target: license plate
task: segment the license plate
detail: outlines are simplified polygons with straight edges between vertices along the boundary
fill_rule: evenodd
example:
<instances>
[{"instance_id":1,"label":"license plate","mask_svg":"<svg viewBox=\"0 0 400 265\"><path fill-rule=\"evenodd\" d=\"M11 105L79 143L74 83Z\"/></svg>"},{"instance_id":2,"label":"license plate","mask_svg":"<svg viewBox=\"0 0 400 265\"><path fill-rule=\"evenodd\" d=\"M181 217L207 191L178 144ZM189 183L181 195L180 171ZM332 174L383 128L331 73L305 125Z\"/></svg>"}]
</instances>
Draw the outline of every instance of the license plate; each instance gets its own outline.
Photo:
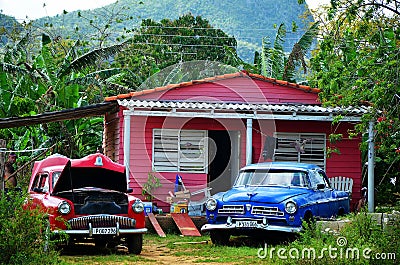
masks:
<instances>
[{"instance_id":1,"label":"license plate","mask_svg":"<svg viewBox=\"0 0 400 265\"><path fill-rule=\"evenodd\" d=\"M250 228L257 227L257 221L236 221L236 227L243 228Z\"/></svg>"},{"instance_id":2,"label":"license plate","mask_svg":"<svg viewBox=\"0 0 400 265\"><path fill-rule=\"evenodd\" d=\"M93 228L93 234L116 234L116 227L111 227L109 228Z\"/></svg>"}]
</instances>

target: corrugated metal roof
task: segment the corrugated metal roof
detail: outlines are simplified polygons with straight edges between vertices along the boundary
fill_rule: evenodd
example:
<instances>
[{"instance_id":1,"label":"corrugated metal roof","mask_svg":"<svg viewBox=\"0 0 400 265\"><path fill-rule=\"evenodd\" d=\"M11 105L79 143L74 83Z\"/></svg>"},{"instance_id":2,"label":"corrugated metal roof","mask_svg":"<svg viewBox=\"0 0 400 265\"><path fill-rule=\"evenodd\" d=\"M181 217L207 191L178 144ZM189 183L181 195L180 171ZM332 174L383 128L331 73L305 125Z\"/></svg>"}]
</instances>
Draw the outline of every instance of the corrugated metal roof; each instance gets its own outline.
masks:
<instances>
[{"instance_id":1,"label":"corrugated metal roof","mask_svg":"<svg viewBox=\"0 0 400 265\"><path fill-rule=\"evenodd\" d=\"M129 109L141 108L152 109L171 109L194 110L206 110L237 111L257 111L262 112L285 113L294 113L292 112L300 113L328 114L343 114L359 116L368 112L369 108L364 106L358 107L354 107L350 106L346 107L323 107L318 105L272 104L232 103L218 102L214 103L208 102L199 102L177 101L164 101L136 100L132 99L130 100L124 99L122 100L118 100L118 104Z\"/></svg>"},{"instance_id":2,"label":"corrugated metal roof","mask_svg":"<svg viewBox=\"0 0 400 265\"><path fill-rule=\"evenodd\" d=\"M114 112L118 110L118 105L114 102L104 102L96 104L77 108L51 112L48 112L32 116L18 117L4 118L0 119L0 129L34 125L41 124L58 121L78 119L80 118L96 116L102 116L108 112Z\"/></svg>"}]
</instances>

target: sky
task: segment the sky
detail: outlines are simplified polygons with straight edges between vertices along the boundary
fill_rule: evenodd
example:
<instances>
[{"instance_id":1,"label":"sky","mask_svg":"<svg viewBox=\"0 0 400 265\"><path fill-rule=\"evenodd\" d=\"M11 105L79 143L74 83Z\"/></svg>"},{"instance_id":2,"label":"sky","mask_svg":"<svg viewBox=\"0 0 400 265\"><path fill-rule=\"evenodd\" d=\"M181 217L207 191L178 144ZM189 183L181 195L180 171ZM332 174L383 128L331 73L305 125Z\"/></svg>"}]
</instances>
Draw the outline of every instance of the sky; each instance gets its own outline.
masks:
<instances>
[{"instance_id":1,"label":"sky","mask_svg":"<svg viewBox=\"0 0 400 265\"><path fill-rule=\"evenodd\" d=\"M100 7L116 2L116 0L0 0L0 8L3 14L15 17L18 20L23 20L28 17L29 20L36 19L41 17L50 16L54 16L62 13L64 9L69 12L77 10L81 10L92 9Z\"/></svg>"},{"instance_id":2,"label":"sky","mask_svg":"<svg viewBox=\"0 0 400 265\"><path fill-rule=\"evenodd\" d=\"M54 16L62 13L64 9L69 12L77 10L81 10L92 9L100 7L116 2L116 0L0 0L0 9L3 14L15 17L18 20L31 20L47 16ZM306 1L311 9L316 8L320 4L328 4L330 0L306 0Z\"/></svg>"}]
</instances>

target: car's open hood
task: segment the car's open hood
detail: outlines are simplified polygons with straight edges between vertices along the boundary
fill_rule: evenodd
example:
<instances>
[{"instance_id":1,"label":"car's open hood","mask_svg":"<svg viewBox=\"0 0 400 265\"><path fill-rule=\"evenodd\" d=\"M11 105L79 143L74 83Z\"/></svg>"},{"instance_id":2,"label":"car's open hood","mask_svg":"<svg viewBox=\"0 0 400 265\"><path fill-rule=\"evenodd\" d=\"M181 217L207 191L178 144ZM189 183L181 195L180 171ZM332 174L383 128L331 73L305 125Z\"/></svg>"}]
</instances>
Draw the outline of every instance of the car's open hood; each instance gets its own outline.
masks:
<instances>
[{"instance_id":1,"label":"car's open hood","mask_svg":"<svg viewBox=\"0 0 400 265\"><path fill-rule=\"evenodd\" d=\"M94 187L117 191L126 192L127 188L127 184L124 165L119 164L114 162L109 158L101 154L97 153L85 157L81 159L73 159L69 161L64 168L57 182L56 183L52 192L54 194L62 191L66 191L86 187Z\"/></svg>"},{"instance_id":2,"label":"car's open hood","mask_svg":"<svg viewBox=\"0 0 400 265\"><path fill-rule=\"evenodd\" d=\"M304 194L309 192L307 189L303 188L286 187L274 186L266 186L264 187L235 187L229 190L222 196L221 200L226 203L231 202L246 202L253 201L251 202L274 203L279 203L290 198Z\"/></svg>"}]
</instances>

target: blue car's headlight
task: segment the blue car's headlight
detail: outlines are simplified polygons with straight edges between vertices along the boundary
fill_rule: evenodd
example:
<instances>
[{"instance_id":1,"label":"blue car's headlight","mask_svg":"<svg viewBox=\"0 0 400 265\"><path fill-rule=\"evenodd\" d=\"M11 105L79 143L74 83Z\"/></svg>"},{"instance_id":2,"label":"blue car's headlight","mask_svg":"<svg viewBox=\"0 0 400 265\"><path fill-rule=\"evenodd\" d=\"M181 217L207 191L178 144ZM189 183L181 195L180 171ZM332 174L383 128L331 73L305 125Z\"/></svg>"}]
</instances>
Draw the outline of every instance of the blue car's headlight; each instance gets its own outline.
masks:
<instances>
[{"instance_id":1,"label":"blue car's headlight","mask_svg":"<svg viewBox=\"0 0 400 265\"><path fill-rule=\"evenodd\" d=\"M290 201L286 203L285 206L285 211L290 214L294 214L297 210L297 205L294 201Z\"/></svg>"},{"instance_id":2,"label":"blue car's headlight","mask_svg":"<svg viewBox=\"0 0 400 265\"><path fill-rule=\"evenodd\" d=\"M214 211L215 210L217 206L217 201L213 198L211 198L206 201L206 206L207 210L212 211Z\"/></svg>"}]
</instances>

